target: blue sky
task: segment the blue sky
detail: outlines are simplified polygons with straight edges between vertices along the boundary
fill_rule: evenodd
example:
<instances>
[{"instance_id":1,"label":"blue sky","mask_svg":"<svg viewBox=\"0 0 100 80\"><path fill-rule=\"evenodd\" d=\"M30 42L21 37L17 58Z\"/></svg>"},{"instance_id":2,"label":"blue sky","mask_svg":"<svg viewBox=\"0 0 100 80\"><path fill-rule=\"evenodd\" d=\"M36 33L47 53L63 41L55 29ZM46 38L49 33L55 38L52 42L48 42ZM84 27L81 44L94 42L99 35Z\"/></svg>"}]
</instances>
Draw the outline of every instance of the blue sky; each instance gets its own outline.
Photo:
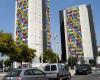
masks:
<instances>
[{"instance_id":1,"label":"blue sky","mask_svg":"<svg viewBox=\"0 0 100 80\"><path fill-rule=\"evenodd\" d=\"M96 34L97 40L97 44L100 45L100 35L99 37L100 31L99 32L100 28L100 21L99 23L100 19L100 0L50 0L50 6L51 12L50 10L51 14L51 26L52 40L52 48L56 47L55 46L53 43L54 43L54 35L57 34L58 36L58 40L60 44L60 32L59 27L60 29L59 22L59 10L60 10L73 6L75 6L83 4L91 4L93 12L93 16L95 27ZM0 0L0 30L3 30L5 32L11 32L12 34L14 27L14 23L15 17L14 19L15 15L14 17L15 13L15 0ZM60 51L60 46L59 49Z\"/></svg>"}]
</instances>

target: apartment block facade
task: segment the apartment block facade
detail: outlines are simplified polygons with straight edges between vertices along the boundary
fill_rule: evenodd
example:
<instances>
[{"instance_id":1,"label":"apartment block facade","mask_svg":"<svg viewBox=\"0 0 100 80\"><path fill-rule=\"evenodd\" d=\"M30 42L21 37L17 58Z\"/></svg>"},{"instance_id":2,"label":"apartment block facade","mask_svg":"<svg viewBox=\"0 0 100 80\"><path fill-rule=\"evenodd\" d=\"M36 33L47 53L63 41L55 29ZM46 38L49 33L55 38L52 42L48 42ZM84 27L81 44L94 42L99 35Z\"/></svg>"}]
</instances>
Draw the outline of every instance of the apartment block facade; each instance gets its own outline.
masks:
<instances>
[{"instance_id":1,"label":"apartment block facade","mask_svg":"<svg viewBox=\"0 0 100 80\"><path fill-rule=\"evenodd\" d=\"M24 44L28 45L28 47L36 50L36 57L35 62L39 62L39 58L43 53L44 50L52 48L51 47L51 40L50 25L50 9L49 4L50 6L50 1L48 0L16 0L15 3L16 4L15 11L15 21L14 36L14 40L15 40L17 44L22 45L20 44Z\"/></svg>"},{"instance_id":2,"label":"apartment block facade","mask_svg":"<svg viewBox=\"0 0 100 80\"><path fill-rule=\"evenodd\" d=\"M90 59L96 60L97 51L96 40L95 32L94 28L93 19L92 13L92 9L90 5L81 5L79 6L71 7L64 10L61 10L59 13L60 18L60 22L61 38L61 43L62 53L61 57L62 55L62 60L63 62L67 60L68 60L69 57L72 56L76 57L79 61L83 60L87 62L89 62Z\"/></svg>"}]
</instances>

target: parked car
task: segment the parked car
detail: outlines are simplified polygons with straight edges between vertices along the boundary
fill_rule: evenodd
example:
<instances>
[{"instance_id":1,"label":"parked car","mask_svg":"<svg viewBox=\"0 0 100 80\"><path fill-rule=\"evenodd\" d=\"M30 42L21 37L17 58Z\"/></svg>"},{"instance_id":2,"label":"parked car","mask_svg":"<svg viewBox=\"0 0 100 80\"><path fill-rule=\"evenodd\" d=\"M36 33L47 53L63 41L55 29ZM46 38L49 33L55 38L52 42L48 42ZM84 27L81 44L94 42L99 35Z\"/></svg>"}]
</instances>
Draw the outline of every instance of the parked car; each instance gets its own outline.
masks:
<instances>
[{"instance_id":1,"label":"parked car","mask_svg":"<svg viewBox=\"0 0 100 80\"><path fill-rule=\"evenodd\" d=\"M9 72L8 73L6 76L4 76L3 80L48 80L48 79L45 73L42 71L38 69L28 68L24 69L16 69L12 70Z\"/></svg>"},{"instance_id":2,"label":"parked car","mask_svg":"<svg viewBox=\"0 0 100 80\"><path fill-rule=\"evenodd\" d=\"M90 65L88 64L81 64L77 66L76 70L76 74L88 74L92 72L92 69Z\"/></svg>"},{"instance_id":3,"label":"parked car","mask_svg":"<svg viewBox=\"0 0 100 80\"><path fill-rule=\"evenodd\" d=\"M44 68L45 73L46 73L49 78L49 79L53 80L51 79L56 80L54 79L59 80L66 80L71 79L71 75L68 69L68 67L67 67L63 64L56 63L54 64L47 64Z\"/></svg>"}]
</instances>

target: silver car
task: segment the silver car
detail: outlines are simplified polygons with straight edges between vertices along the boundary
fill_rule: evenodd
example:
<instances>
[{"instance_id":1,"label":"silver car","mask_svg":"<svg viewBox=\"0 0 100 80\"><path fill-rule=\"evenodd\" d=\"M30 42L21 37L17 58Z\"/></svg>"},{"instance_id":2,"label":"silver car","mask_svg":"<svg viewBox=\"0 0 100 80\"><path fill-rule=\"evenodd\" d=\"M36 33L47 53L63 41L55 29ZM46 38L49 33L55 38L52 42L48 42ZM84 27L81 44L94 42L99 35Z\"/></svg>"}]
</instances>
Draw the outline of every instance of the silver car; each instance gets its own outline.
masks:
<instances>
[{"instance_id":1,"label":"silver car","mask_svg":"<svg viewBox=\"0 0 100 80\"><path fill-rule=\"evenodd\" d=\"M56 80L71 80L71 75L69 71L68 66L62 63L55 63L51 64L48 64L44 66L44 72L47 74L48 78Z\"/></svg>"},{"instance_id":2,"label":"silver car","mask_svg":"<svg viewBox=\"0 0 100 80\"><path fill-rule=\"evenodd\" d=\"M8 73L6 76L4 76L3 80L48 80L48 78L47 78L45 73L42 71L38 69L26 68L28 69L24 68L26 69L18 69L12 70L9 72Z\"/></svg>"}]
</instances>

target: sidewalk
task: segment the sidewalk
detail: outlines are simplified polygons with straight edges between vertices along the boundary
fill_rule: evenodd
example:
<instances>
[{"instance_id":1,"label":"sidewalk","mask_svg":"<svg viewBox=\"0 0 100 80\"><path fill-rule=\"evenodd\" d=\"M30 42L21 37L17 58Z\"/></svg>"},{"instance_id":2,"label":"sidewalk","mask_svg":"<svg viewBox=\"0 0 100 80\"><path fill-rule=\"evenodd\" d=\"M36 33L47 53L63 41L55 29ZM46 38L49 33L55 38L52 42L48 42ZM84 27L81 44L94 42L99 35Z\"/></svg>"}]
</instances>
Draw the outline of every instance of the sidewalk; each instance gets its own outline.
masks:
<instances>
[{"instance_id":1,"label":"sidewalk","mask_svg":"<svg viewBox=\"0 0 100 80\"><path fill-rule=\"evenodd\" d=\"M8 73L0 73L0 80L2 80L2 78Z\"/></svg>"},{"instance_id":2,"label":"sidewalk","mask_svg":"<svg viewBox=\"0 0 100 80\"><path fill-rule=\"evenodd\" d=\"M75 75L75 70L73 69L68 70L70 71L72 77L73 76Z\"/></svg>"}]
</instances>

